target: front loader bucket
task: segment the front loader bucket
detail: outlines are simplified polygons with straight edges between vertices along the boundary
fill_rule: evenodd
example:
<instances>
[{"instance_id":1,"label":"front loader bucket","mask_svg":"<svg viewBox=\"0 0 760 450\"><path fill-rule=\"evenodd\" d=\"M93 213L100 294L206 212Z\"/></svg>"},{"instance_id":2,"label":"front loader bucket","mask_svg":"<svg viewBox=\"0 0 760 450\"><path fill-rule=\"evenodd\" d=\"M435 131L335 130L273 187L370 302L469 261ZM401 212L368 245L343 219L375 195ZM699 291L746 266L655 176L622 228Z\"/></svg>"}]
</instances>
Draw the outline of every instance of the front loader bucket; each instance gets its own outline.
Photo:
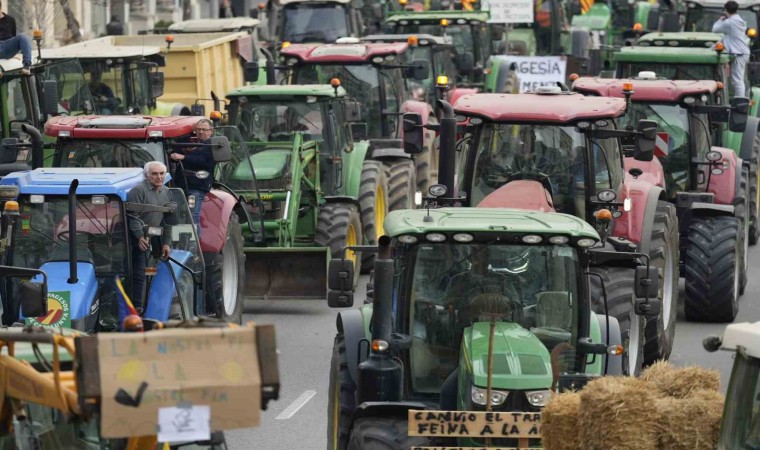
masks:
<instances>
[{"instance_id":1,"label":"front loader bucket","mask_svg":"<svg viewBox=\"0 0 760 450\"><path fill-rule=\"evenodd\" d=\"M256 247L246 247L245 297L255 299L325 299L327 290L327 267L329 259L327 248L323 247L280 248L276 247L263 248Z\"/></svg>"}]
</instances>

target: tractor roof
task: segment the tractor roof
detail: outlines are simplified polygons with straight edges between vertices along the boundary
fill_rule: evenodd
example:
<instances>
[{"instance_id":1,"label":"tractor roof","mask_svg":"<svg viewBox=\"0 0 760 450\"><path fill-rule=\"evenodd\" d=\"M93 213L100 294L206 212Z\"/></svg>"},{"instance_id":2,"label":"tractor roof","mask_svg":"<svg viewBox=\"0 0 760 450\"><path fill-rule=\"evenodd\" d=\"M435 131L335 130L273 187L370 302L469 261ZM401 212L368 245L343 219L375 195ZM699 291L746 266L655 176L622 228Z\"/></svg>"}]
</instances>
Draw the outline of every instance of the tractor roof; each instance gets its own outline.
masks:
<instances>
[{"instance_id":1,"label":"tractor roof","mask_svg":"<svg viewBox=\"0 0 760 450\"><path fill-rule=\"evenodd\" d=\"M681 47L710 48L722 38L722 34L709 32L652 32L641 36L637 42L636 46L647 47Z\"/></svg>"},{"instance_id":2,"label":"tractor roof","mask_svg":"<svg viewBox=\"0 0 760 450\"><path fill-rule=\"evenodd\" d=\"M86 41L57 48L49 48L41 50L41 56L43 60L76 58L83 59L124 58L140 58L147 56L158 54L162 51L160 46L141 44L138 42L127 44L120 43L123 36L107 36L100 38ZM139 36L147 38L149 36Z\"/></svg>"},{"instance_id":3,"label":"tractor roof","mask_svg":"<svg viewBox=\"0 0 760 450\"><path fill-rule=\"evenodd\" d=\"M726 1L718 0L688 0L686 4L692 3L701 6L705 8L718 8L723 9ZM740 9L747 9L752 7L760 5L760 0L737 0Z\"/></svg>"},{"instance_id":4,"label":"tractor roof","mask_svg":"<svg viewBox=\"0 0 760 450\"><path fill-rule=\"evenodd\" d=\"M715 51L708 48L668 47L645 47L636 46L632 47L624 47L619 51L614 53L614 60L617 62L645 62L675 64L712 64L725 63L729 62L729 55L722 53L720 55Z\"/></svg>"},{"instance_id":5,"label":"tractor roof","mask_svg":"<svg viewBox=\"0 0 760 450\"><path fill-rule=\"evenodd\" d=\"M62 131L68 131L71 138L100 139L146 139L153 137L173 138L187 135L191 133L195 124L204 117L198 116L77 116L73 117L65 116L57 116L47 121L44 130L46 135L58 137ZM161 136L157 136L157 132L161 132Z\"/></svg>"},{"instance_id":6,"label":"tractor roof","mask_svg":"<svg viewBox=\"0 0 760 450\"><path fill-rule=\"evenodd\" d=\"M328 63L335 62L339 63L346 62L366 62L371 61L374 57L378 57L401 54L407 50L408 46L406 42L396 42L394 43L367 43L345 44L294 44L282 49L280 52L282 56L294 56L299 58L304 62L321 62Z\"/></svg>"},{"instance_id":7,"label":"tractor roof","mask_svg":"<svg viewBox=\"0 0 760 450\"><path fill-rule=\"evenodd\" d=\"M737 351L738 347L743 347L746 353L753 358L760 358L760 321L753 323L743 323L729 324L724 331L721 349Z\"/></svg>"},{"instance_id":8,"label":"tractor roof","mask_svg":"<svg viewBox=\"0 0 760 450\"><path fill-rule=\"evenodd\" d=\"M394 12L386 19L386 23L391 22L410 21L415 25L417 20L421 23L437 23L442 19L447 19L452 20L451 24L456 24L459 19L466 21L488 22L490 15L487 11L470 11L448 10L440 10L436 11L414 12L412 11ZM401 25L407 25L402 22Z\"/></svg>"},{"instance_id":9,"label":"tractor roof","mask_svg":"<svg viewBox=\"0 0 760 450\"><path fill-rule=\"evenodd\" d=\"M454 46L451 37L436 36L428 34L377 34L375 35L370 35L359 38L363 42L372 42L377 43L386 42L407 42L409 38L413 36L418 39L418 45L423 46L434 44L437 45L443 45Z\"/></svg>"},{"instance_id":10,"label":"tractor roof","mask_svg":"<svg viewBox=\"0 0 760 450\"><path fill-rule=\"evenodd\" d=\"M600 97L586 97L578 93L551 95L535 94L531 93L519 94L489 94L470 94L462 96L455 102L454 109L457 114L480 117L491 121L508 122L522 122L569 123L579 120L620 117L624 114L626 105L623 99Z\"/></svg>"},{"instance_id":11,"label":"tractor roof","mask_svg":"<svg viewBox=\"0 0 760 450\"><path fill-rule=\"evenodd\" d=\"M610 24L612 17L611 11L607 5L602 3L594 3L588 12L584 14L577 14L572 17L571 26L575 28L585 27L591 30L605 30Z\"/></svg>"},{"instance_id":12,"label":"tractor roof","mask_svg":"<svg viewBox=\"0 0 760 450\"><path fill-rule=\"evenodd\" d=\"M234 97L248 96L269 97L277 98L288 97L311 96L330 98L339 98L347 96L344 88L339 87L336 95L335 89L328 84L318 84L316 85L249 85L237 88L231 91L227 94L227 98Z\"/></svg>"},{"instance_id":13,"label":"tractor roof","mask_svg":"<svg viewBox=\"0 0 760 450\"><path fill-rule=\"evenodd\" d=\"M260 25L260 20L248 17L234 17L236 18L198 19L188 20L175 23L168 27L168 31L175 33L192 33L215 32L224 32L244 30L255 28Z\"/></svg>"},{"instance_id":14,"label":"tractor roof","mask_svg":"<svg viewBox=\"0 0 760 450\"><path fill-rule=\"evenodd\" d=\"M687 80L666 80L654 79L650 80L638 79L612 79L584 77L577 79L573 84L573 90L586 94L593 94L598 96L624 98L623 85L627 83L633 83L632 101L655 102L679 102L686 96L705 94L711 94L717 91L717 82L707 80L703 81Z\"/></svg>"},{"instance_id":15,"label":"tractor roof","mask_svg":"<svg viewBox=\"0 0 760 450\"><path fill-rule=\"evenodd\" d=\"M30 171L15 172L5 176L0 180L0 184L7 185L18 185L20 194L34 194L67 195L71 182L75 179L79 180L79 185L76 191L77 195L118 195L126 201L126 195L129 190L144 180L142 168L41 168Z\"/></svg>"},{"instance_id":16,"label":"tractor roof","mask_svg":"<svg viewBox=\"0 0 760 450\"><path fill-rule=\"evenodd\" d=\"M0 69L2 69L2 72L8 72L16 70L23 68L23 64L21 60L13 58L14 59L0 59Z\"/></svg>"},{"instance_id":17,"label":"tractor roof","mask_svg":"<svg viewBox=\"0 0 760 450\"><path fill-rule=\"evenodd\" d=\"M563 234L570 237L599 239L599 235L587 222L571 215L514 209L500 208L442 208L434 209L399 210L388 213L385 223L385 232L392 237L408 234L435 232L471 232L537 233ZM432 217L432 221L424 219L428 215Z\"/></svg>"}]
</instances>

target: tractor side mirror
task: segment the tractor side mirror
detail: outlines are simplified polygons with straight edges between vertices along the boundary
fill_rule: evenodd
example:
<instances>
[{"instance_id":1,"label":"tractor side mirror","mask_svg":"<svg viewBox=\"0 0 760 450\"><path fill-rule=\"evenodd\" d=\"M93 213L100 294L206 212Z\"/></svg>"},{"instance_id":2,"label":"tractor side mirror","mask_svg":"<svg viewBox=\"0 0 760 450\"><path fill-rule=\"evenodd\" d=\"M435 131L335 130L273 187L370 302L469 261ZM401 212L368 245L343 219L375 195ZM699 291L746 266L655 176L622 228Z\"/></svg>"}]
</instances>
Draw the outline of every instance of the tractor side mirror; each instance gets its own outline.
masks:
<instances>
[{"instance_id":1,"label":"tractor side mirror","mask_svg":"<svg viewBox=\"0 0 760 450\"><path fill-rule=\"evenodd\" d=\"M254 83L258 81L259 77L259 65L258 61L252 61L250 62L246 62L244 68L244 81Z\"/></svg>"},{"instance_id":2,"label":"tractor side mirror","mask_svg":"<svg viewBox=\"0 0 760 450\"><path fill-rule=\"evenodd\" d=\"M747 64L748 76L751 85L755 85L760 84L760 62L750 62Z\"/></svg>"},{"instance_id":3,"label":"tractor side mirror","mask_svg":"<svg viewBox=\"0 0 760 450\"><path fill-rule=\"evenodd\" d=\"M22 314L26 317L39 317L44 316L47 312L47 287L44 283L28 282L21 282L21 306Z\"/></svg>"},{"instance_id":4,"label":"tractor side mirror","mask_svg":"<svg viewBox=\"0 0 760 450\"><path fill-rule=\"evenodd\" d=\"M155 71L150 73L150 77L151 97L155 99L162 96L164 92L164 73L162 72Z\"/></svg>"},{"instance_id":5,"label":"tractor side mirror","mask_svg":"<svg viewBox=\"0 0 760 450\"><path fill-rule=\"evenodd\" d=\"M214 136L210 138L210 143L212 147L212 152L215 162L224 162L228 161L232 159L232 153L230 144L229 139L225 136Z\"/></svg>"},{"instance_id":6,"label":"tractor side mirror","mask_svg":"<svg viewBox=\"0 0 760 450\"><path fill-rule=\"evenodd\" d=\"M194 116L205 116L205 105L196 103L191 106L191 115Z\"/></svg>"},{"instance_id":7,"label":"tractor side mirror","mask_svg":"<svg viewBox=\"0 0 760 450\"><path fill-rule=\"evenodd\" d=\"M640 120L637 127L637 131L635 140L634 155L634 159L638 161L652 161L654 155L654 151L656 143L657 131L657 122L650 120Z\"/></svg>"},{"instance_id":8,"label":"tractor side mirror","mask_svg":"<svg viewBox=\"0 0 760 450\"><path fill-rule=\"evenodd\" d=\"M730 102L731 109L729 117L729 129L733 132L742 132L745 130L747 122L750 102L749 98L743 97L734 97Z\"/></svg>"},{"instance_id":9,"label":"tractor side mirror","mask_svg":"<svg viewBox=\"0 0 760 450\"><path fill-rule=\"evenodd\" d=\"M634 303L634 311L636 315L648 317L656 317L660 314L661 306L661 300L654 298L648 299L636 299Z\"/></svg>"},{"instance_id":10,"label":"tractor side mirror","mask_svg":"<svg viewBox=\"0 0 760 450\"><path fill-rule=\"evenodd\" d=\"M354 301L353 296L354 293L351 291L328 291L328 306L332 308L345 308L353 306Z\"/></svg>"},{"instance_id":11,"label":"tractor side mirror","mask_svg":"<svg viewBox=\"0 0 760 450\"><path fill-rule=\"evenodd\" d=\"M42 82L43 98L43 113L47 115L59 115L59 94L57 81L53 80L45 80Z\"/></svg>"},{"instance_id":12,"label":"tractor side mirror","mask_svg":"<svg viewBox=\"0 0 760 450\"><path fill-rule=\"evenodd\" d=\"M328 306L332 308L343 308L353 306L353 298L354 262L346 259L331 259L328 269Z\"/></svg>"},{"instance_id":13,"label":"tractor side mirror","mask_svg":"<svg viewBox=\"0 0 760 450\"><path fill-rule=\"evenodd\" d=\"M416 80L425 80L429 78L430 72L427 60L417 59L418 60L413 60L410 66L406 68L406 78L410 78Z\"/></svg>"},{"instance_id":14,"label":"tractor side mirror","mask_svg":"<svg viewBox=\"0 0 760 450\"><path fill-rule=\"evenodd\" d=\"M419 154L423 152L422 116L418 113L414 113L408 112L403 114L404 147L405 154Z\"/></svg>"},{"instance_id":15,"label":"tractor side mirror","mask_svg":"<svg viewBox=\"0 0 760 450\"><path fill-rule=\"evenodd\" d=\"M659 289L659 269L656 267L639 266L635 268L634 291L637 298L647 298L652 299L658 297Z\"/></svg>"},{"instance_id":16,"label":"tractor side mirror","mask_svg":"<svg viewBox=\"0 0 760 450\"><path fill-rule=\"evenodd\" d=\"M362 121L362 112L361 103L355 100L348 100L344 102L344 117L345 121L349 123L354 123Z\"/></svg>"},{"instance_id":17,"label":"tractor side mirror","mask_svg":"<svg viewBox=\"0 0 760 450\"><path fill-rule=\"evenodd\" d=\"M0 142L0 164L8 164L16 162L18 155L18 147L19 143L17 138L3 138Z\"/></svg>"}]
</instances>

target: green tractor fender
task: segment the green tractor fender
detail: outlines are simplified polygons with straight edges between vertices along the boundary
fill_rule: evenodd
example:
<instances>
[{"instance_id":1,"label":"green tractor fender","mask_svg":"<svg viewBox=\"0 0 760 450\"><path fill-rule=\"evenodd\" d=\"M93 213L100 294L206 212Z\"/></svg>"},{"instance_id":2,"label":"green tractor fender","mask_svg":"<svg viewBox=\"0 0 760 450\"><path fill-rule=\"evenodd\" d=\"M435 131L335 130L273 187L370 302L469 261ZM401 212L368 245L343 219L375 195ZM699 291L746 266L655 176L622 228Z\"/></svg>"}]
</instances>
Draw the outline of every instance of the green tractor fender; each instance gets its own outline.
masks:
<instances>
[{"instance_id":1,"label":"green tractor fender","mask_svg":"<svg viewBox=\"0 0 760 450\"><path fill-rule=\"evenodd\" d=\"M349 373L354 383L358 385L359 342L364 339L371 340L370 324L373 307L370 303L357 309L346 310L339 313L336 320L336 325L338 333L343 334Z\"/></svg>"},{"instance_id":2,"label":"green tractor fender","mask_svg":"<svg viewBox=\"0 0 760 450\"><path fill-rule=\"evenodd\" d=\"M343 166L342 170L343 184L343 195L354 198L358 198L359 194L360 182L362 167L367 157L369 150L369 141L360 141L354 143L351 151L343 153Z\"/></svg>"},{"instance_id":3,"label":"green tractor fender","mask_svg":"<svg viewBox=\"0 0 760 450\"><path fill-rule=\"evenodd\" d=\"M590 337L593 342L603 342L602 339L600 324L601 317L592 311L590 314ZM593 358L593 363L588 364L588 362L591 357L587 357L586 373L590 375L602 375L602 358L598 356Z\"/></svg>"},{"instance_id":4,"label":"green tractor fender","mask_svg":"<svg viewBox=\"0 0 760 450\"><path fill-rule=\"evenodd\" d=\"M185 105L178 103L172 103L157 101L155 107L150 109L148 112L149 115L168 116L190 116L191 114L190 108Z\"/></svg>"}]
</instances>

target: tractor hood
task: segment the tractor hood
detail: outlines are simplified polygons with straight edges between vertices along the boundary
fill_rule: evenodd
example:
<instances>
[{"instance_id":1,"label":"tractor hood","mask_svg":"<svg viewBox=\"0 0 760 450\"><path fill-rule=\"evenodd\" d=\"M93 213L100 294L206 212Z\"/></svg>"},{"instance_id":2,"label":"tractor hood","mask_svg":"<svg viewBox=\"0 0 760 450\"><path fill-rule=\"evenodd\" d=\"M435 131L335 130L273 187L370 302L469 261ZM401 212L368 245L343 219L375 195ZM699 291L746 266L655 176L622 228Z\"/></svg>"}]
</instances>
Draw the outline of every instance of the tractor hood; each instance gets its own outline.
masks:
<instances>
[{"instance_id":1,"label":"tractor hood","mask_svg":"<svg viewBox=\"0 0 760 450\"><path fill-rule=\"evenodd\" d=\"M507 390L515 390L548 389L552 383L552 373L550 355L548 351L538 338L518 324L507 322L497 322L494 337L493 366L493 376L492 385L494 389ZM465 363L461 367L471 372L471 378L474 386L487 387L489 334L490 328L489 322L477 322L465 330L463 342L463 356Z\"/></svg>"},{"instance_id":2,"label":"tractor hood","mask_svg":"<svg viewBox=\"0 0 760 450\"><path fill-rule=\"evenodd\" d=\"M276 179L281 177L287 173L290 160L291 150L265 150L251 156L251 165L253 166L256 177L259 181Z\"/></svg>"}]
</instances>

